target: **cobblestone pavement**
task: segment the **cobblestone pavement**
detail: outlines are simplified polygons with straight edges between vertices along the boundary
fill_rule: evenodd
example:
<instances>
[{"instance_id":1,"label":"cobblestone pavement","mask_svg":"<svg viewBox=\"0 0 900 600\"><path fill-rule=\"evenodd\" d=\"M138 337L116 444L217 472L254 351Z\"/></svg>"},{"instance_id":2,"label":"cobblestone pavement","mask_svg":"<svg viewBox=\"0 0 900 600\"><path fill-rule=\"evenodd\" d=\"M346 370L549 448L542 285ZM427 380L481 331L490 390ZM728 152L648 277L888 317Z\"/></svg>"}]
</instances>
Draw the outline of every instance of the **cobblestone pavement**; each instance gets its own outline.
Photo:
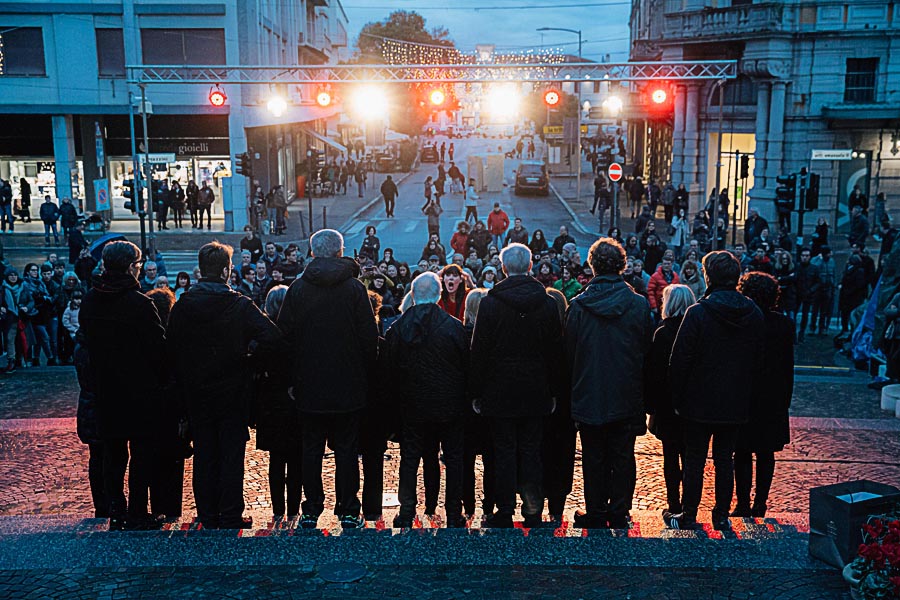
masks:
<instances>
[{"instance_id":1,"label":"cobblestone pavement","mask_svg":"<svg viewBox=\"0 0 900 600\"><path fill-rule=\"evenodd\" d=\"M828 572L720 569L713 573L700 569L669 570L652 568L622 569L519 567L508 568L455 566L435 567L370 567L360 581L353 583L328 583L315 565L273 568L153 568L10 571L0 571L0 596L10 599L43 598L100 598L119 599L214 597L243 598L313 598L347 600L379 598L492 600L553 598L562 600L573 599L675 599L710 600L763 598L769 600L845 599L846 586L838 575Z\"/></svg>"}]
</instances>

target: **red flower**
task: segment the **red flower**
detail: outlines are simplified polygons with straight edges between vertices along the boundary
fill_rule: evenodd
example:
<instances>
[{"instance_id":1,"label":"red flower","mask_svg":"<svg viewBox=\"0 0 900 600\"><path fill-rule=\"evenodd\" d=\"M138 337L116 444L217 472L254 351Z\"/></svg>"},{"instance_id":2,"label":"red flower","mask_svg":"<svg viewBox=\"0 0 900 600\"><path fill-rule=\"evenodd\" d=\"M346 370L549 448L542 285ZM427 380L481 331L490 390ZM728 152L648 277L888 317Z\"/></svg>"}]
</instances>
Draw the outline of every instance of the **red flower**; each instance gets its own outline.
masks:
<instances>
[{"instance_id":1,"label":"red flower","mask_svg":"<svg viewBox=\"0 0 900 600\"><path fill-rule=\"evenodd\" d=\"M863 558L872 562L873 562L878 569L884 568L885 561L886 559L883 551L879 543L875 542L870 544L860 546L859 555Z\"/></svg>"},{"instance_id":2,"label":"red flower","mask_svg":"<svg viewBox=\"0 0 900 600\"><path fill-rule=\"evenodd\" d=\"M894 587L894 594L900 597L900 576L897 576L888 578L890 582Z\"/></svg>"}]
</instances>

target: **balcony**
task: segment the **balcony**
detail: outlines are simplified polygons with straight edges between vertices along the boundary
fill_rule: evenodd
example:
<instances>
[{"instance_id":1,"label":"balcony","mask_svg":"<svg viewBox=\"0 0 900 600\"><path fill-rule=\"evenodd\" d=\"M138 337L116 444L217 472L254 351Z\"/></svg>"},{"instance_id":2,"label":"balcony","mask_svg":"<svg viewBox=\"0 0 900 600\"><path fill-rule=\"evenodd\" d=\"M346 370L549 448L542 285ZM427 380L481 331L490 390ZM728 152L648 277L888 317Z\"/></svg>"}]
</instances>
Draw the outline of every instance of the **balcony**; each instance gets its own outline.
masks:
<instances>
[{"instance_id":1,"label":"balcony","mask_svg":"<svg viewBox=\"0 0 900 600\"><path fill-rule=\"evenodd\" d=\"M689 40L699 39L708 40L718 40L750 37L780 32L788 32L792 29L787 21L790 14L783 4L774 2L718 8L707 7L696 11L681 11L681 0L669 0L666 7L664 36L664 41Z\"/></svg>"}]
</instances>

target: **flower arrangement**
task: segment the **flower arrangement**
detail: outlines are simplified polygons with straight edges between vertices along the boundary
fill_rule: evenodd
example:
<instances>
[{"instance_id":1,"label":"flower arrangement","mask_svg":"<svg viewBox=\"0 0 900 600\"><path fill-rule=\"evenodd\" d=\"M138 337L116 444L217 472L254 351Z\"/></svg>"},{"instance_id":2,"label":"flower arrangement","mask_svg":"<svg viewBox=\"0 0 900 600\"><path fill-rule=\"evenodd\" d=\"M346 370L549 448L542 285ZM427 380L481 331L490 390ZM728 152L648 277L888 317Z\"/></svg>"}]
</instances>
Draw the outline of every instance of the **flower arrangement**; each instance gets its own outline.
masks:
<instances>
[{"instance_id":1,"label":"flower arrangement","mask_svg":"<svg viewBox=\"0 0 900 600\"><path fill-rule=\"evenodd\" d=\"M900 599L900 513L871 516L863 527L863 542L860 546L857 557L850 565L854 575L859 581L858 591L861 597L867 600Z\"/></svg>"}]
</instances>

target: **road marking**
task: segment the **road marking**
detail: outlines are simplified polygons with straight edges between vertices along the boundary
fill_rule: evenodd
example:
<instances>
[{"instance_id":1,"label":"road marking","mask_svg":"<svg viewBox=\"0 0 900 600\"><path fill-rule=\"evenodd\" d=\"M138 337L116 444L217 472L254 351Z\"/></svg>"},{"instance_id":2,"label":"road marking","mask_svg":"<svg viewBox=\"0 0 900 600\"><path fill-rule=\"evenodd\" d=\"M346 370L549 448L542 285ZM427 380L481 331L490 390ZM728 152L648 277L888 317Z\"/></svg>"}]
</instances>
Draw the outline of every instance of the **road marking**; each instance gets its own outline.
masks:
<instances>
[{"instance_id":1,"label":"road marking","mask_svg":"<svg viewBox=\"0 0 900 600\"><path fill-rule=\"evenodd\" d=\"M347 232L347 234L352 236L361 233L363 229L366 225L366 221L357 221Z\"/></svg>"},{"instance_id":2,"label":"road marking","mask_svg":"<svg viewBox=\"0 0 900 600\"><path fill-rule=\"evenodd\" d=\"M414 220L409 220L411 221L408 221L404 229L404 233L411 233L416 229L418 221Z\"/></svg>"}]
</instances>

